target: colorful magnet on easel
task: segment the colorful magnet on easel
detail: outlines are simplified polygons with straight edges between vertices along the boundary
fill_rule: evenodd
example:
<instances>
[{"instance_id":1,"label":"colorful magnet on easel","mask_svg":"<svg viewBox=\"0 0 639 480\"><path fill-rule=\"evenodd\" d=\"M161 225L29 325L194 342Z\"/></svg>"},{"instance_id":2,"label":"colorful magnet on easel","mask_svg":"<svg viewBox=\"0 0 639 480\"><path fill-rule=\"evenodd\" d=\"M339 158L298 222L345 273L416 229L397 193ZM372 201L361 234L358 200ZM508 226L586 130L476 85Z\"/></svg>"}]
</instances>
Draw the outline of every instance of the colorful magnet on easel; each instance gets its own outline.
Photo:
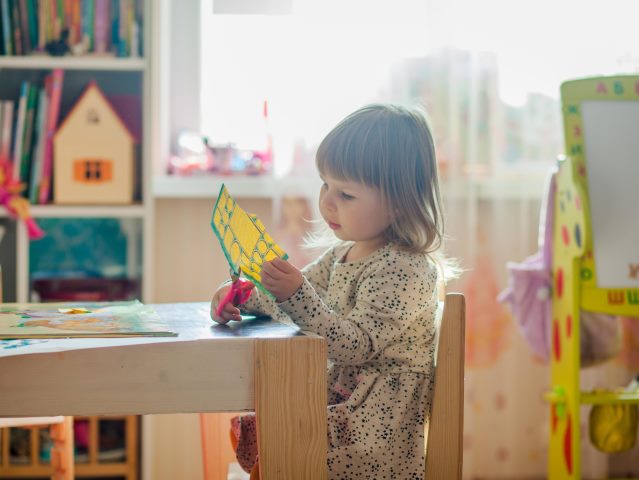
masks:
<instances>
[{"instance_id":1,"label":"colorful magnet on easel","mask_svg":"<svg viewBox=\"0 0 639 480\"><path fill-rule=\"evenodd\" d=\"M566 414L565 390L562 386L555 386L553 389L553 394L561 399L554 404L556 408L555 412L558 418L563 420L565 418Z\"/></svg>"},{"instance_id":2,"label":"colorful magnet on easel","mask_svg":"<svg viewBox=\"0 0 639 480\"><path fill-rule=\"evenodd\" d=\"M572 468L573 464L572 459L572 424L570 415L568 413L566 430L564 436L564 458L567 470L569 474L572 474Z\"/></svg>"},{"instance_id":3,"label":"colorful magnet on easel","mask_svg":"<svg viewBox=\"0 0 639 480\"><path fill-rule=\"evenodd\" d=\"M553 353L556 361L559 361L561 357L561 349L560 334L559 325L557 319L553 319L553 333L552 337Z\"/></svg>"}]
</instances>

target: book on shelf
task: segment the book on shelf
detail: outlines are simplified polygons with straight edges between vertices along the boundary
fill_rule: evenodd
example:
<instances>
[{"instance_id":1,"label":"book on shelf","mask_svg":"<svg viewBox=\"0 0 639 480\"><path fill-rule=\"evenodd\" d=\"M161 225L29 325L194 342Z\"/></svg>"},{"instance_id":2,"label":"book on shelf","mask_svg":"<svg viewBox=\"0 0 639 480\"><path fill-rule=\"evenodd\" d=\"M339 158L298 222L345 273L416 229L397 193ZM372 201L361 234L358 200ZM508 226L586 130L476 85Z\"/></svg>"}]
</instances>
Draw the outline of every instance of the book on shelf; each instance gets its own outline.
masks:
<instances>
[{"instance_id":1,"label":"book on shelf","mask_svg":"<svg viewBox=\"0 0 639 480\"><path fill-rule=\"evenodd\" d=\"M30 83L27 81L23 81L21 85L15 129L13 144L13 178L18 181L21 180L20 176L22 171L22 154L23 144L22 140L24 135L24 122L26 117L26 113L29 90L30 90Z\"/></svg>"},{"instance_id":2,"label":"book on shelf","mask_svg":"<svg viewBox=\"0 0 639 480\"><path fill-rule=\"evenodd\" d=\"M82 37L82 16L81 3L78 1L73 1L71 7L69 27L70 31L70 37L71 44L76 44L81 41Z\"/></svg>"},{"instance_id":3,"label":"book on shelf","mask_svg":"<svg viewBox=\"0 0 639 480\"><path fill-rule=\"evenodd\" d=\"M91 0L81 0L82 24L81 23L82 33L82 40L87 43L85 45L89 51L92 49L94 44L94 27L93 29L94 21L94 2Z\"/></svg>"},{"instance_id":4,"label":"book on shelf","mask_svg":"<svg viewBox=\"0 0 639 480\"><path fill-rule=\"evenodd\" d=\"M52 139L58 124L64 74L64 70L56 69L44 77L43 85L37 85L27 81L21 82L20 95L16 102L9 100L0 100L0 158L11 161L13 178L26 186L23 195L33 204L44 204L49 202L52 170Z\"/></svg>"},{"instance_id":5,"label":"book on shelf","mask_svg":"<svg viewBox=\"0 0 639 480\"><path fill-rule=\"evenodd\" d=\"M39 0L26 0L26 7L28 23L28 27L30 43L33 49L37 49L39 44L38 31L38 27L37 12Z\"/></svg>"},{"instance_id":6,"label":"book on shelf","mask_svg":"<svg viewBox=\"0 0 639 480\"><path fill-rule=\"evenodd\" d=\"M37 30L37 36L38 40L37 43L39 51L43 51L46 43L46 33L47 27L46 18L44 14L45 4L48 2L38 1L37 4L37 16L36 20Z\"/></svg>"},{"instance_id":7,"label":"book on shelf","mask_svg":"<svg viewBox=\"0 0 639 480\"><path fill-rule=\"evenodd\" d=\"M0 102L2 113L2 120L0 138L0 158L4 161L10 161L13 123L14 107L14 102L10 100Z\"/></svg>"},{"instance_id":8,"label":"book on shelf","mask_svg":"<svg viewBox=\"0 0 639 480\"><path fill-rule=\"evenodd\" d=\"M29 13L27 10L27 0L15 0L18 4L18 11L20 22L19 26L20 28L20 37L21 35L23 49L25 53L32 51L31 37L30 30L30 20L28 15Z\"/></svg>"},{"instance_id":9,"label":"book on shelf","mask_svg":"<svg viewBox=\"0 0 639 480\"><path fill-rule=\"evenodd\" d=\"M43 204L48 203L51 192L51 185L53 169L53 136L57 128L62 92L62 85L65 71L57 69L51 73L50 81L49 100L47 111L47 117L45 122L44 141L40 182L38 186L38 203Z\"/></svg>"},{"instance_id":10,"label":"book on shelf","mask_svg":"<svg viewBox=\"0 0 639 480\"><path fill-rule=\"evenodd\" d=\"M31 174L28 191L29 202L32 204L38 204L39 187L42 178L42 174L44 150L44 143L46 140L45 130L48 105L48 93L51 88L46 85L50 84L50 75L45 80L45 87L40 89L38 98L37 113L35 124L35 133L34 146L32 154L32 163Z\"/></svg>"},{"instance_id":11,"label":"book on shelf","mask_svg":"<svg viewBox=\"0 0 639 480\"><path fill-rule=\"evenodd\" d=\"M94 23L94 27L93 31L94 35L94 39L93 50L97 53L105 53L109 50L110 44L109 40L110 30L110 22L111 12L109 0L95 0Z\"/></svg>"},{"instance_id":12,"label":"book on shelf","mask_svg":"<svg viewBox=\"0 0 639 480\"><path fill-rule=\"evenodd\" d=\"M141 47L140 25L142 24L143 0L0 0L0 55L26 55L48 52L47 45L56 45L59 54L64 54L65 49L76 54L96 53L102 55L109 54L120 57L136 57L140 55ZM68 48L58 50L65 41Z\"/></svg>"},{"instance_id":13,"label":"book on shelf","mask_svg":"<svg viewBox=\"0 0 639 480\"><path fill-rule=\"evenodd\" d=\"M11 30L11 23L9 5L9 0L0 0L0 16L2 19L2 55L13 55L13 36Z\"/></svg>"},{"instance_id":14,"label":"book on shelf","mask_svg":"<svg viewBox=\"0 0 639 480\"><path fill-rule=\"evenodd\" d=\"M14 53L17 55L22 55L23 53L19 11L18 0L10 0L9 6L10 10L11 31L13 36L13 41Z\"/></svg>"},{"instance_id":15,"label":"book on shelf","mask_svg":"<svg viewBox=\"0 0 639 480\"><path fill-rule=\"evenodd\" d=\"M34 85L29 85L27 100L27 104L24 121L24 125L22 141L22 157L20 173L19 177L22 182L26 184L29 182L32 159L32 142L34 130L34 122L35 112L38 95L38 88Z\"/></svg>"}]
</instances>

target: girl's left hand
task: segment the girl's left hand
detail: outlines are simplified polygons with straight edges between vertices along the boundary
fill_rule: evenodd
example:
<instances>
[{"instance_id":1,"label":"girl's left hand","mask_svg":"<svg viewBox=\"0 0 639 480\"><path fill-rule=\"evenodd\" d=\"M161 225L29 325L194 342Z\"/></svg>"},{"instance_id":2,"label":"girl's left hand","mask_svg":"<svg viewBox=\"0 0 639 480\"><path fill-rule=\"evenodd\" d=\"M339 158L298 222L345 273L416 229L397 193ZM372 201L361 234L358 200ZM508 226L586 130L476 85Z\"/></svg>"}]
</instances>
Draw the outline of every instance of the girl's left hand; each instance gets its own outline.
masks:
<instances>
[{"instance_id":1,"label":"girl's left hand","mask_svg":"<svg viewBox=\"0 0 639 480\"><path fill-rule=\"evenodd\" d=\"M276 258L268 262L266 262L262 265L261 276L261 284L272 294L273 294L278 302L282 302L288 299L299 289L303 282L303 276L301 271L287 261L279 258Z\"/></svg>"}]
</instances>

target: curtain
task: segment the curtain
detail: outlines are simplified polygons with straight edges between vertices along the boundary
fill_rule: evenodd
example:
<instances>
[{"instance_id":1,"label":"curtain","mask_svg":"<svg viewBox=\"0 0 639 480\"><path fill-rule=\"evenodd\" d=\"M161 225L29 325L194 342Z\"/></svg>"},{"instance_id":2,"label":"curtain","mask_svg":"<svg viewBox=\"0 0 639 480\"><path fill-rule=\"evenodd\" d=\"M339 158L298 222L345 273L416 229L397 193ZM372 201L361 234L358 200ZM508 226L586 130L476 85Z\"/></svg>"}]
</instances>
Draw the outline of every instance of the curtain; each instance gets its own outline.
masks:
<instances>
[{"instance_id":1,"label":"curtain","mask_svg":"<svg viewBox=\"0 0 639 480\"><path fill-rule=\"evenodd\" d=\"M464 446L464 478L545 478L549 427L549 407L542 394L551 388L549 364L536 357L523 339L508 307L497 302L497 294L508 285L506 262L522 260L537 251L537 234L544 178L562 148L561 119L559 99L531 93L523 105L514 108L501 101L498 92L498 63L494 55L473 53L456 49L446 49L430 55L396 63L385 93L379 100L400 102L417 101L426 107L435 138L443 192L447 227L446 254L459 260L465 272L448 286L448 291L462 291L467 299L466 364ZM624 386L639 369L639 322L623 320L624 349L612 362L582 371L582 389ZM582 466L584 479L639 472L639 449L616 455L604 455L595 450L588 441L588 407L582 407ZM312 194L309 198L282 198L278 236L292 253L290 258L302 265L310 259L309 253L298 247L308 227L300 218L312 218L316 199Z\"/></svg>"}]
</instances>

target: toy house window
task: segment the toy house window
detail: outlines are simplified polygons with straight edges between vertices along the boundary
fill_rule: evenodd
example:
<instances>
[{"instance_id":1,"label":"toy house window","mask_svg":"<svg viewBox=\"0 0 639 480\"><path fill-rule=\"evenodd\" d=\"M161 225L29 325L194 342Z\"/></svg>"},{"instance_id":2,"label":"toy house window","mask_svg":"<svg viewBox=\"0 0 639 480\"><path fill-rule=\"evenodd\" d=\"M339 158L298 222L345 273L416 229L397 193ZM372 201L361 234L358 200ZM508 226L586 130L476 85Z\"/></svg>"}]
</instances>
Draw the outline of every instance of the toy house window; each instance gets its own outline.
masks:
<instances>
[{"instance_id":1,"label":"toy house window","mask_svg":"<svg viewBox=\"0 0 639 480\"><path fill-rule=\"evenodd\" d=\"M80 159L75 161L74 162L74 181L84 183L90 183L94 184L112 181L112 163L110 160L94 159Z\"/></svg>"}]
</instances>

